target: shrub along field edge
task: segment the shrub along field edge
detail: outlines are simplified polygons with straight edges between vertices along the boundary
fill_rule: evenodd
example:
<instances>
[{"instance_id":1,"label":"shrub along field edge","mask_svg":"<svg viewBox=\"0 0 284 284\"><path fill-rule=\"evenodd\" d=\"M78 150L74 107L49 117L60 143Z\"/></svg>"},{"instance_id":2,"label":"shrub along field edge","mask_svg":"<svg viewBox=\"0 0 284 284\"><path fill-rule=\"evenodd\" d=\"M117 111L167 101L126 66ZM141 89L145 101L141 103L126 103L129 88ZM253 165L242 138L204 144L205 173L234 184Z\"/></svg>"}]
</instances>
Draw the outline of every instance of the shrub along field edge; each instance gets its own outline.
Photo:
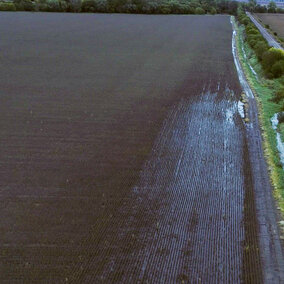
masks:
<instances>
[{"instance_id":1,"label":"shrub along field edge","mask_svg":"<svg viewBox=\"0 0 284 284\"><path fill-rule=\"evenodd\" d=\"M251 88L254 93L258 103L259 109L259 116L263 137L265 157L266 157L270 174L271 180L274 190L274 195L279 205L278 209L280 209L282 213L282 218L284 215L284 172L280 160L279 151L278 153L276 138L276 134L271 125L271 119L274 114L281 111L282 107L279 103L275 102L276 95L283 86L283 77L268 79L265 77L265 73L255 51L251 48L244 38L245 34L245 27L243 25L237 27L237 38L236 36L238 54L244 71ZM251 68L253 68L257 75L256 76Z\"/></svg>"}]
</instances>

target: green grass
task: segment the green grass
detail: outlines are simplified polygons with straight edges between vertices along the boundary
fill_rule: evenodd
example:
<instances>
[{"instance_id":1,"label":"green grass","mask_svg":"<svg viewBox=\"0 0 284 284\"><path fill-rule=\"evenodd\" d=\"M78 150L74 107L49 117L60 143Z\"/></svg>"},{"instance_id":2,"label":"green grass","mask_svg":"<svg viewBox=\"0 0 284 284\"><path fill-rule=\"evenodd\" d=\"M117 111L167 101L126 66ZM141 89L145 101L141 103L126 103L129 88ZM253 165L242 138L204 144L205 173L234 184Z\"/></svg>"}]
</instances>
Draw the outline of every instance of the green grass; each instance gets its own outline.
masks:
<instances>
[{"instance_id":1,"label":"green grass","mask_svg":"<svg viewBox=\"0 0 284 284\"><path fill-rule=\"evenodd\" d=\"M276 91L280 88L283 83L283 79L277 79L269 80L265 78L260 64L254 52L242 38L243 31L243 27L238 27L237 30L237 39L236 37L238 53L244 72L257 100L259 108L259 118L263 136L265 157L267 161L271 180L274 190L274 194L279 204L282 213L284 213L284 172L281 166L279 154L277 148L275 131L272 128L270 119L275 113L280 111L280 106L271 101ZM250 69L249 64L252 66L258 75L258 80ZM242 48L243 45L247 58L246 60ZM283 125L282 123L281 128L282 138L283 136Z\"/></svg>"}]
</instances>

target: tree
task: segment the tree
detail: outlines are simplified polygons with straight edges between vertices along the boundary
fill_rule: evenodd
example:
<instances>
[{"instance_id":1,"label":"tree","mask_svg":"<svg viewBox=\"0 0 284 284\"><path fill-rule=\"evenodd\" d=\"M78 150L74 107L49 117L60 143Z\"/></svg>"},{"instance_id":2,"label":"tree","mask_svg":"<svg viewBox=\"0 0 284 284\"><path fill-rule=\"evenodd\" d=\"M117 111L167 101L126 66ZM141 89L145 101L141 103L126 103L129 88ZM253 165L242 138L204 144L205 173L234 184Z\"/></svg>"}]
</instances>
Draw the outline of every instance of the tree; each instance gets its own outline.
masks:
<instances>
[{"instance_id":1,"label":"tree","mask_svg":"<svg viewBox=\"0 0 284 284\"><path fill-rule=\"evenodd\" d=\"M197 7L195 10L195 14L199 14L200 15L205 14L204 8L203 10L201 7Z\"/></svg>"},{"instance_id":2,"label":"tree","mask_svg":"<svg viewBox=\"0 0 284 284\"><path fill-rule=\"evenodd\" d=\"M35 10L35 6L33 2L30 0L16 0L12 1L14 2L16 9L16 10L25 11L33 11Z\"/></svg>"},{"instance_id":3,"label":"tree","mask_svg":"<svg viewBox=\"0 0 284 284\"><path fill-rule=\"evenodd\" d=\"M96 8L95 1L93 0L83 0L81 4L81 12L94 12Z\"/></svg>"},{"instance_id":4,"label":"tree","mask_svg":"<svg viewBox=\"0 0 284 284\"><path fill-rule=\"evenodd\" d=\"M237 1L229 1L228 6L228 13L233 15L237 15L238 3Z\"/></svg>"},{"instance_id":5,"label":"tree","mask_svg":"<svg viewBox=\"0 0 284 284\"><path fill-rule=\"evenodd\" d=\"M284 60L281 60L273 64L273 66L271 68L271 73L273 74L274 78L277 78L283 75L284 73Z\"/></svg>"},{"instance_id":6,"label":"tree","mask_svg":"<svg viewBox=\"0 0 284 284\"><path fill-rule=\"evenodd\" d=\"M263 41L258 41L255 46L255 48L254 46L255 52L259 60L262 60L262 57L265 51L266 52L268 50L268 46L266 42L262 40Z\"/></svg>"},{"instance_id":7,"label":"tree","mask_svg":"<svg viewBox=\"0 0 284 284\"><path fill-rule=\"evenodd\" d=\"M215 8L213 6L210 10L210 14L213 15L215 15L217 12Z\"/></svg>"},{"instance_id":8,"label":"tree","mask_svg":"<svg viewBox=\"0 0 284 284\"><path fill-rule=\"evenodd\" d=\"M7 3L3 2L5 3L0 3L0 11L16 11L16 7L15 7L14 3Z\"/></svg>"},{"instance_id":9,"label":"tree","mask_svg":"<svg viewBox=\"0 0 284 284\"><path fill-rule=\"evenodd\" d=\"M249 0L248 5L248 7L251 12L255 11L257 5L257 1L255 0Z\"/></svg>"},{"instance_id":10,"label":"tree","mask_svg":"<svg viewBox=\"0 0 284 284\"><path fill-rule=\"evenodd\" d=\"M267 12L267 8L268 7L264 6L258 4L255 9L255 12L258 13L266 13Z\"/></svg>"},{"instance_id":11,"label":"tree","mask_svg":"<svg viewBox=\"0 0 284 284\"><path fill-rule=\"evenodd\" d=\"M262 64L267 76L272 78L281 76L283 74L281 70L283 70L284 72L284 51L274 48L270 48L268 51L264 52L263 56L262 57Z\"/></svg>"},{"instance_id":12,"label":"tree","mask_svg":"<svg viewBox=\"0 0 284 284\"><path fill-rule=\"evenodd\" d=\"M268 5L268 12L271 13L275 13L277 9L276 3L274 1L270 1Z\"/></svg>"}]
</instances>

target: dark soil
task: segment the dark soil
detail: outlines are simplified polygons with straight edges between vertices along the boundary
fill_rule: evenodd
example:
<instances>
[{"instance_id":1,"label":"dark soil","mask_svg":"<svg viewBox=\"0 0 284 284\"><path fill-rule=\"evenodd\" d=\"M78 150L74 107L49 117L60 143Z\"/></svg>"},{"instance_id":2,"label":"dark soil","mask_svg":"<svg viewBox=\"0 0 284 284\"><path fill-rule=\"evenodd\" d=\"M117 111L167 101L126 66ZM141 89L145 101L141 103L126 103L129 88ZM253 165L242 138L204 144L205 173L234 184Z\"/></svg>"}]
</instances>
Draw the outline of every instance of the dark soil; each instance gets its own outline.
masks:
<instances>
[{"instance_id":1,"label":"dark soil","mask_svg":"<svg viewBox=\"0 0 284 284\"><path fill-rule=\"evenodd\" d=\"M70 282L101 283L241 283L246 273L250 273L251 261L243 262L246 221L244 210L245 190L251 187L250 168L244 157L247 156L245 128L237 110L240 89L231 51L232 30L228 16L170 16L25 13L0 13L0 91L1 95L0 114L0 141L1 145L0 184L1 206L0 210L1 282L50 283ZM246 206L253 206L253 196L246 198Z\"/></svg>"},{"instance_id":2,"label":"dark soil","mask_svg":"<svg viewBox=\"0 0 284 284\"><path fill-rule=\"evenodd\" d=\"M245 233L243 259L243 268L246 272L243 276L243 282L248 284L251 283L263 283L263 276L261 272L260 274L261 268L260 253L260 249L258 237L258 225L256 209L255 202L253 202L255 199L255 194L253 184L253 179L251 170L251 163L250 159L248 155L248 146L245 142L244 149L244 160L247 165L247 171L245 175L246 183L244 205L244 223Z\"/></svg>"}]
</instances>

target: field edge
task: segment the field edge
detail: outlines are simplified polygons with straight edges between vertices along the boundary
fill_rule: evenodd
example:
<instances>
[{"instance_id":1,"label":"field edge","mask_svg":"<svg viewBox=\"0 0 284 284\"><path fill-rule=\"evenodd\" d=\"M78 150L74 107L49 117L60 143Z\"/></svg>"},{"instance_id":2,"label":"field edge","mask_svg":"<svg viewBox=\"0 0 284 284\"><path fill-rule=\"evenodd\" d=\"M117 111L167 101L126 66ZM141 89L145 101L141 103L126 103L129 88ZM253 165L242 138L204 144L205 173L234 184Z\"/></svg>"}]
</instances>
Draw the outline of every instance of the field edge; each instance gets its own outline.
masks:
<instances>
[{"instance_id":1,"label":"field edge","mask_svg":"<svg viewBox=\"0 0 284 284\"><path fill-rule=\"evenodd\" d=\"M269 164L271 161L280 160L276 146L276 135L273 130L271 124L270 117L267 113L267 104L262 103L264 90L260 88L261 86L258 75L248 61L248 56L243 46L242 32L242 28L237 25L234 17L232 17L233 35L233 52L239 68L238 72L249 104L249 120L247 126L247 136L249 143L251 159L252 173L255 195L257 222L258 231L257 235L259 242L259 250L262 266L262 271L264 283L280 283L284 276L283 263L283 240L281 240L281 228L279 228L280 215L279 198L276 201L275 181L281 183L281 178L282 172L278 175L272 174L273 166ZM249 279L246 283L251 283ZM273 114L277 111L273 110Z\"/></svg>"},{"instance_id":2,"label":"field edge","mask_svg":"<svg viewBox=\"0 0 284 284\"><path fill-rule=\"evenodd\" d=\"M253 73L244 53L245 49L248 49L248 46L244 46L244 50L242 47L244 44L240 34L242 32L240 28L236 27L237 31L236 41L237 45L237 50L240 61L242 67L248 83L250 86L253 93L254 93L258 108L258 114L260 125L263 141L264 154L268 167L271 183L273 187L273 194L277 203L277 208L280 212L281 220L284 220L284 173L281 166L280 159L276 144L276 135L272 127L270 119L272 118L271 112L275 113L279 111L276 105L274 106L270 100L274 94L274 89L270 87L271 83L266 81L272 81L264 78L257 68L254 69L264 84L261 84L260 82ZM273 109L270 109L272 105ZM284 228L282 228L284 234Z\"/></svg>"}]
</instances>

